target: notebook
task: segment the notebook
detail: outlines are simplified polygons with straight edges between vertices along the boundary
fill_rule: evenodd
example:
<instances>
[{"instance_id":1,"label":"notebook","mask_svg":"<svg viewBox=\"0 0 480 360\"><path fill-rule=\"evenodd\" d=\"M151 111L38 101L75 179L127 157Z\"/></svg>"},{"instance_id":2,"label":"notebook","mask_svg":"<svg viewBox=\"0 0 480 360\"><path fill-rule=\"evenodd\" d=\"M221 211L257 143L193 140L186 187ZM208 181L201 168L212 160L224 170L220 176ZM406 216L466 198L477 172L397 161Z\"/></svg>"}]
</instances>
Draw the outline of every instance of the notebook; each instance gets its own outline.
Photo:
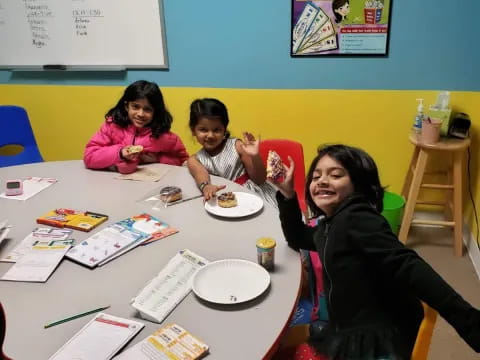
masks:
<instances>
[{"instance_id":1,"label":"notebook","mask_svg":"<svg viewBox=\"0 0 480 360\"><path fill-rule=\"evenodd\" d=\"M191 290L192 286L193 276L197 270L208 263L209 261L187 249L177 253L166 265L159 273L156 277L151 280L131 301L131 305L138 310L142 318L158 323L161 323L165 318L183 299Z\"/></svg>"},{"instance_id":2,"label":"notebook","mask_svg":"<svg viewBox=\"0 0 480 360\"><path fill-rule=\"evenodd\" d=\"M99 313L90 321L54 354L48 360L67 360L78 359L101 360L110 359L123 347L144 327L144 323L128 319L118 317L104 313Z\"/></svg>"},{"instance_id":3,"label":"notebook","mask_svg":"<svg viewBox=\"0 0 480 360\"><path fill-rule=\"evenodd\" d=\"M60 208L51 211L42 216L37 219L37 223L62 228L64 227L87 232L90 231L102 223L109 219L107 215L106 215L88 211L85 212L71 209Z\"/></svg>"}]
</instances>

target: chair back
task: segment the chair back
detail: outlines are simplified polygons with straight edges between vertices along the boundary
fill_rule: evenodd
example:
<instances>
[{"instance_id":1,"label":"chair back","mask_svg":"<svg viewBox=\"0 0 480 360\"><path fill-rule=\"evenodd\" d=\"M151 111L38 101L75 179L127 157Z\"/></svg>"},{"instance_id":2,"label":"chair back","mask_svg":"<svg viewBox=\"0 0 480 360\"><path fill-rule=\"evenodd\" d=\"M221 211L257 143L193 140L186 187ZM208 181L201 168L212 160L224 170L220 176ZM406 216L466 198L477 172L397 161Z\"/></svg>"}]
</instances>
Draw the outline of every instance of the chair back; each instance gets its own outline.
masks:
<instances>
[{"instance_id":1,"label":"chair back","mask_svg":"<svg viewBox=\"0 0 480 360\"><path fill-rule=\"evenodd\" d=\"M412 354L411 360L427 360L435 323L437 318L438 314L435 310L428 306L427 304L423 303L424 311L424 318L421 323L420 326Z\"/></svg>"},{"instance_id":2,"label":"chair back","mask_svg":"<svg viewBox=\"0 0 480 360\"><path fill-rule=\"evenodd\" d=\"M278 153L283 162L287 165L289 164L288 157L290 155L295 164L294 181L294 187L296 192L300 207L303 213L306 214L307 208L305 198L305 169L303 149L302 145L298 142L292 140L282 139L267 139L260 141L260 155L264 163L266 164L269 150L273 150Z\"/></svg>"},{"instance_id":3,"label":"chair back","mask_svg":"<svg viewBox=\"0 0 480 360\"><path fill-rule=\"evenodd\" d=\"M3 349L3 345L6 333L6 319L4 310L1 301L0 304L0 360L12 360L4 354Z\"/></svg>"},{"instance_id":4,"label":"chair back","mask_svg":"<svg viewBox=\"0 0 480 360\"><path fill-rule=\"evenodd\" d=\"M40 153L27 113L22 107L9 105L0 106L0 167L24 164L28 163L43 162L43 159ZM5 155L1 154L2 147L7 145L19 145L24 148L22 152L11 155Z\"/></svg>"}]
</instances>

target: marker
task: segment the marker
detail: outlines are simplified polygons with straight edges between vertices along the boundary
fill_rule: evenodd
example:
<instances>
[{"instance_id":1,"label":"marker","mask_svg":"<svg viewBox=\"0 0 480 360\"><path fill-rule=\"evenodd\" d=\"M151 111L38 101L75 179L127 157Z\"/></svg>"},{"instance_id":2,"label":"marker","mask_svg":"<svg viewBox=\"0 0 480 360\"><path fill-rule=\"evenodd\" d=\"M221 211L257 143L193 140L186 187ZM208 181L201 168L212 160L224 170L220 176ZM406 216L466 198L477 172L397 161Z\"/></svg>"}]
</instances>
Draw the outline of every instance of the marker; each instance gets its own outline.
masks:
<instances>
[{"instance_id":1,"label":"marker","mask_svg":"<svg viewBox=\"0 0 480 360\"><path fill-rule=\"evenodd\" d=\"M44 327L45 329L51 327L70 321L81 317L95 313L101 311L108 309L110 306L109 304L108 306L99 308L82 313L60 320L57 321L46 325Z\"/></svg>"}]
</instances>

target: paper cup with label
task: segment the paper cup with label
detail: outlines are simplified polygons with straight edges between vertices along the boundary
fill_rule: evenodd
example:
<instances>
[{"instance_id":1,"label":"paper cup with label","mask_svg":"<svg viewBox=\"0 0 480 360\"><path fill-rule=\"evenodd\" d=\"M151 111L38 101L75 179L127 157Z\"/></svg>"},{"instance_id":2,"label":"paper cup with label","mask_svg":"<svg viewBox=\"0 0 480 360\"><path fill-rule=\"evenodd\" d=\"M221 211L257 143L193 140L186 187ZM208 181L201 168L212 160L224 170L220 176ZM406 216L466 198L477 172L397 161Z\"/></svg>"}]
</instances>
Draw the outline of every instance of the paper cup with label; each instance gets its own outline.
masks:
<instances>
[{"instance_id":1,"label":"paper cup with label","mask_svg":"<svg viewBox=\"0 0 480 360\"><path fill-rule=\"evenodd\" d=\"M256 244L257 250L257 257L258 263L262 266L267 270L273 270L274 266L274 252L276 244L275 240L271 238L264 237L257 240Z\"/></svg>"}]
</instances>

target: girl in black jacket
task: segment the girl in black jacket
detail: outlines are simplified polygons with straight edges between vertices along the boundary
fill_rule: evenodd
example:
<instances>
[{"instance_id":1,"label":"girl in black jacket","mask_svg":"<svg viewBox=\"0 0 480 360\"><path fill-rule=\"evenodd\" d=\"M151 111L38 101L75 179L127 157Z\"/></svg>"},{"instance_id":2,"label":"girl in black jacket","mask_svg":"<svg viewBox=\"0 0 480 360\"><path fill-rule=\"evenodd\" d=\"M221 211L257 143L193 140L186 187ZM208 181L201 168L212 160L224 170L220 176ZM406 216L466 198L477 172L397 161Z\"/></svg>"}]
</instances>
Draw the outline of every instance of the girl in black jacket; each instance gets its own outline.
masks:
<instances>
[{"instance_id":1,"label":"girl in black jacket","mask_svg":"<svg viewBox=\"0 0 480 360\"><path fill-rule=\"evenodd\" d=\"M420 300L437 310L456 330L459 334L476 352L480 352L480 312L469 304L446 283L431 267L412 250L405 247L391 231L389 225L381 214L384 190L381 186L376 165L370 156L362 150L344 145L331 145L319 149L318 154L312 162L307 176L306 187L307 202L314 216L325 215L324 219L314 229L304 224L293 186L294 163L290 158L290 167L285 166L287 174L284 181L276 184L280 190L277 194L282 228L287 241L291 247L318 251L323 264L323 278L327 302L329 321L324 328L311 334L309 342L313 349L331 359L350 360L409 360L411 355L420 323L424 317Z\"/></svg>"}]
</instances>

